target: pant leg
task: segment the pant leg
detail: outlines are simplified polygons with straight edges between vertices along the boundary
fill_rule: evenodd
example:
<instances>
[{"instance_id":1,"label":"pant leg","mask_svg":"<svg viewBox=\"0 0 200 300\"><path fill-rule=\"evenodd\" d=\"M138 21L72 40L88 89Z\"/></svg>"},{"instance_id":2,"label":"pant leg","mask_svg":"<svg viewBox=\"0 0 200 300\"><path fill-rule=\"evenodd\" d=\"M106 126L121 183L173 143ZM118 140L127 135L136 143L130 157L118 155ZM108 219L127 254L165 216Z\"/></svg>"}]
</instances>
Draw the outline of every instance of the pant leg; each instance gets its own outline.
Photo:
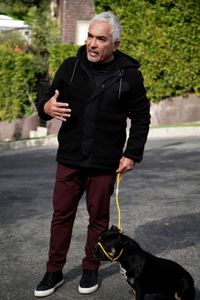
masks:
<instances>
[{"instance_id":1,"label":"pant leg","mask_svg":"<svg viewBox=\"0 0 200 300\"><path fill-rule=\"evenodd\" d=\"M78 203L83 193L84 189L84 184L80 175L80 170L75 168L71 168L58 164L57 168L56 179L54 190L53 201L53 213L51 225L51 233L49 251L49 259L47 263L47 271L51 272L56 271L62 269L66 261L66 257L69 247L71 239L73 225L77 209Z\"/></svg>"},{"instance_id":2,"label":"pant leg","mask_svg":"<svg viewBox=\"0 0 200 300\"><path fill-rule=\"evenodd\" d=\"M87 207L89 215L89 222L87 234L87 239L85 249L86 256L83 258L82 265L83 269L99 269L100 262L94 257L93 252L94 246L98 241L100 235L104 232L108 230L109 223L110 203L110 198L112 194L114 189L114 185L116 177L116 173L114 172L96 171L94 170L89 172L86 183L86 199Z\"/></svg>"}]
</instances>

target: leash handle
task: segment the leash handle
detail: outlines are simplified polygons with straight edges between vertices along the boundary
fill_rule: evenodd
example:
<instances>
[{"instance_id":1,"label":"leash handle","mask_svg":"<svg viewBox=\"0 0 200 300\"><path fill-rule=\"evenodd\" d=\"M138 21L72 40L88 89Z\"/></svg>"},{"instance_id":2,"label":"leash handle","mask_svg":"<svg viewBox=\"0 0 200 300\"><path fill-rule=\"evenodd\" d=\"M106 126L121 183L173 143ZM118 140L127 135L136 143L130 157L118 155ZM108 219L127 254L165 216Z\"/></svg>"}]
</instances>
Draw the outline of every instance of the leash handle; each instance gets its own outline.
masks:
<instances>
[{"instance_id":1,"label":"leash handle","mask_svg":"<svg viewBox=\"0 0 200 300\"><path fill-rule=\"evenodd\" d=\"M118 228L120 232L124 231L122 230L121 221L121 213L119 203L119 188L123 175L119 173L117 174L116 189L116 204L118 212Z\"/></svg>"}]
</instances>

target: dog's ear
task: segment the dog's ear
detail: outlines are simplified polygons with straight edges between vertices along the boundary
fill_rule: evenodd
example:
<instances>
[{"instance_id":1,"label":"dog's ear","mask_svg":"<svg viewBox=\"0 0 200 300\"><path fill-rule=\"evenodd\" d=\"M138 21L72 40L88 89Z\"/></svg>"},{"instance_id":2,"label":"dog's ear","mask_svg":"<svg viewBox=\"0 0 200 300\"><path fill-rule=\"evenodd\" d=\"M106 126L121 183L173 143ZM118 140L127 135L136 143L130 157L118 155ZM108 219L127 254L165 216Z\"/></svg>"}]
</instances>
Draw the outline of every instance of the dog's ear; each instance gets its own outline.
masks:
<instances>
[{"instance_id":1,"label":"dog's ear","mask_svg":"<svg viewBox=\"0 0 200 300\"><path fill-rule=\"evenodd\" d=\"M112 225L110 229L108 230L115 233L119 233L120 232L117 226L113 225Z\"/></svg>"},{"instance_id":2,"label":"dog's ear","mask_svg":"<svg viewBox=\"0 0 200 300\"><path fill-rule=\"evenodd\" d=\"M132 253L138 253L136 252L141 251L141 247L140 246L136 241L127 236L122 234L121 237L124 247L127 247L131 252Z\"/></svg>"},{"instance_id":3,"label":"dog's ear","mask_svg":"<svg viewBox=\"0 0 200 300\"><path fill-rule=\"evenodd\" d=\"M109 230L103 233L99 238L99 240L101 240L105 238L107 238L114 235L118 235L120 232L117 226L113 225L112 225Z\"/></svg>"}]
</instances>

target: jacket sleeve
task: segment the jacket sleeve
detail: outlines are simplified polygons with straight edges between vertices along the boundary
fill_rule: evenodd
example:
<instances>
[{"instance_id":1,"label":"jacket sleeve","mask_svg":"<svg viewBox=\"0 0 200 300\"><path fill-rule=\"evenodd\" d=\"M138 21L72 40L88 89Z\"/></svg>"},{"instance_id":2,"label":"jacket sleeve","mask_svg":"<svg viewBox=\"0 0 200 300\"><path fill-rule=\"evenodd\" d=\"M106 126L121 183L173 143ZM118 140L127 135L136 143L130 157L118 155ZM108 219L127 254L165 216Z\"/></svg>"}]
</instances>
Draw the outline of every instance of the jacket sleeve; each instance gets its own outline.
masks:
<instances>
[{"instance_id":1,"label":"jacket sleeve","mask_svg":"<svg viewBox=\"0 0 200 300\"><path fill-rule=\"evenodd\" d=\"M63 87L64 78L66 70L66 64L67 60L65 60L60 66L57 71L51 85L49 87L44 95L42 99L39 100L37 107L39 117L44 120L47 121L52 119L52 117L44 112L44 105L55 93L56 88L58 90L60 94L59 93L58 101L61 101L62 97Z\"/></svg>"},{"instance_id":2,"label":"jacket sleeve","mask_svg":"<svg viewBox=\"0 0 200 300\"><path fill-rule=\"evenodd\" d=\"M130 86L131 87L129 103L129 113L128 117L130 118L130 125L128 137L126 147L123 155L128 158L132 159L136 162L140 162L143 157L144 148L147 138L149 130L150 120L150 103L146 95L146 91L143 82L143 77L140 71L137 70L131 77Z\"/></svg>"}]
</instances>

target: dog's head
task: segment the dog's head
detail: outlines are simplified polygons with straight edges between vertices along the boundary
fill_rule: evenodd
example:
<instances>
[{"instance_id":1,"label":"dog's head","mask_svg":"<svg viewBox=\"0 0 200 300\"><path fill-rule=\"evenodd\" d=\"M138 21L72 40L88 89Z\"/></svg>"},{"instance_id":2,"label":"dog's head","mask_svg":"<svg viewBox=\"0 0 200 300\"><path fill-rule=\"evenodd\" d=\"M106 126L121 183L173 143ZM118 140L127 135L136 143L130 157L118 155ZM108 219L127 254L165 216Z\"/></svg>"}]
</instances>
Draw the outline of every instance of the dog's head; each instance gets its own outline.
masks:
<instances>
[{"instance_id":1,"label":"dog's head","mask_svg":"<svg viewBox=\"0 0 200 300\"><path fill-rule=\"evenodd\" d=\"M119 255L123 248L123 235L116 226L113 225L112 227L99 238L99 243L97 243L94 249L94 253L95 255L98 259L103 261L112 260L119 256Z\"/></svg>"}]
</instances>

